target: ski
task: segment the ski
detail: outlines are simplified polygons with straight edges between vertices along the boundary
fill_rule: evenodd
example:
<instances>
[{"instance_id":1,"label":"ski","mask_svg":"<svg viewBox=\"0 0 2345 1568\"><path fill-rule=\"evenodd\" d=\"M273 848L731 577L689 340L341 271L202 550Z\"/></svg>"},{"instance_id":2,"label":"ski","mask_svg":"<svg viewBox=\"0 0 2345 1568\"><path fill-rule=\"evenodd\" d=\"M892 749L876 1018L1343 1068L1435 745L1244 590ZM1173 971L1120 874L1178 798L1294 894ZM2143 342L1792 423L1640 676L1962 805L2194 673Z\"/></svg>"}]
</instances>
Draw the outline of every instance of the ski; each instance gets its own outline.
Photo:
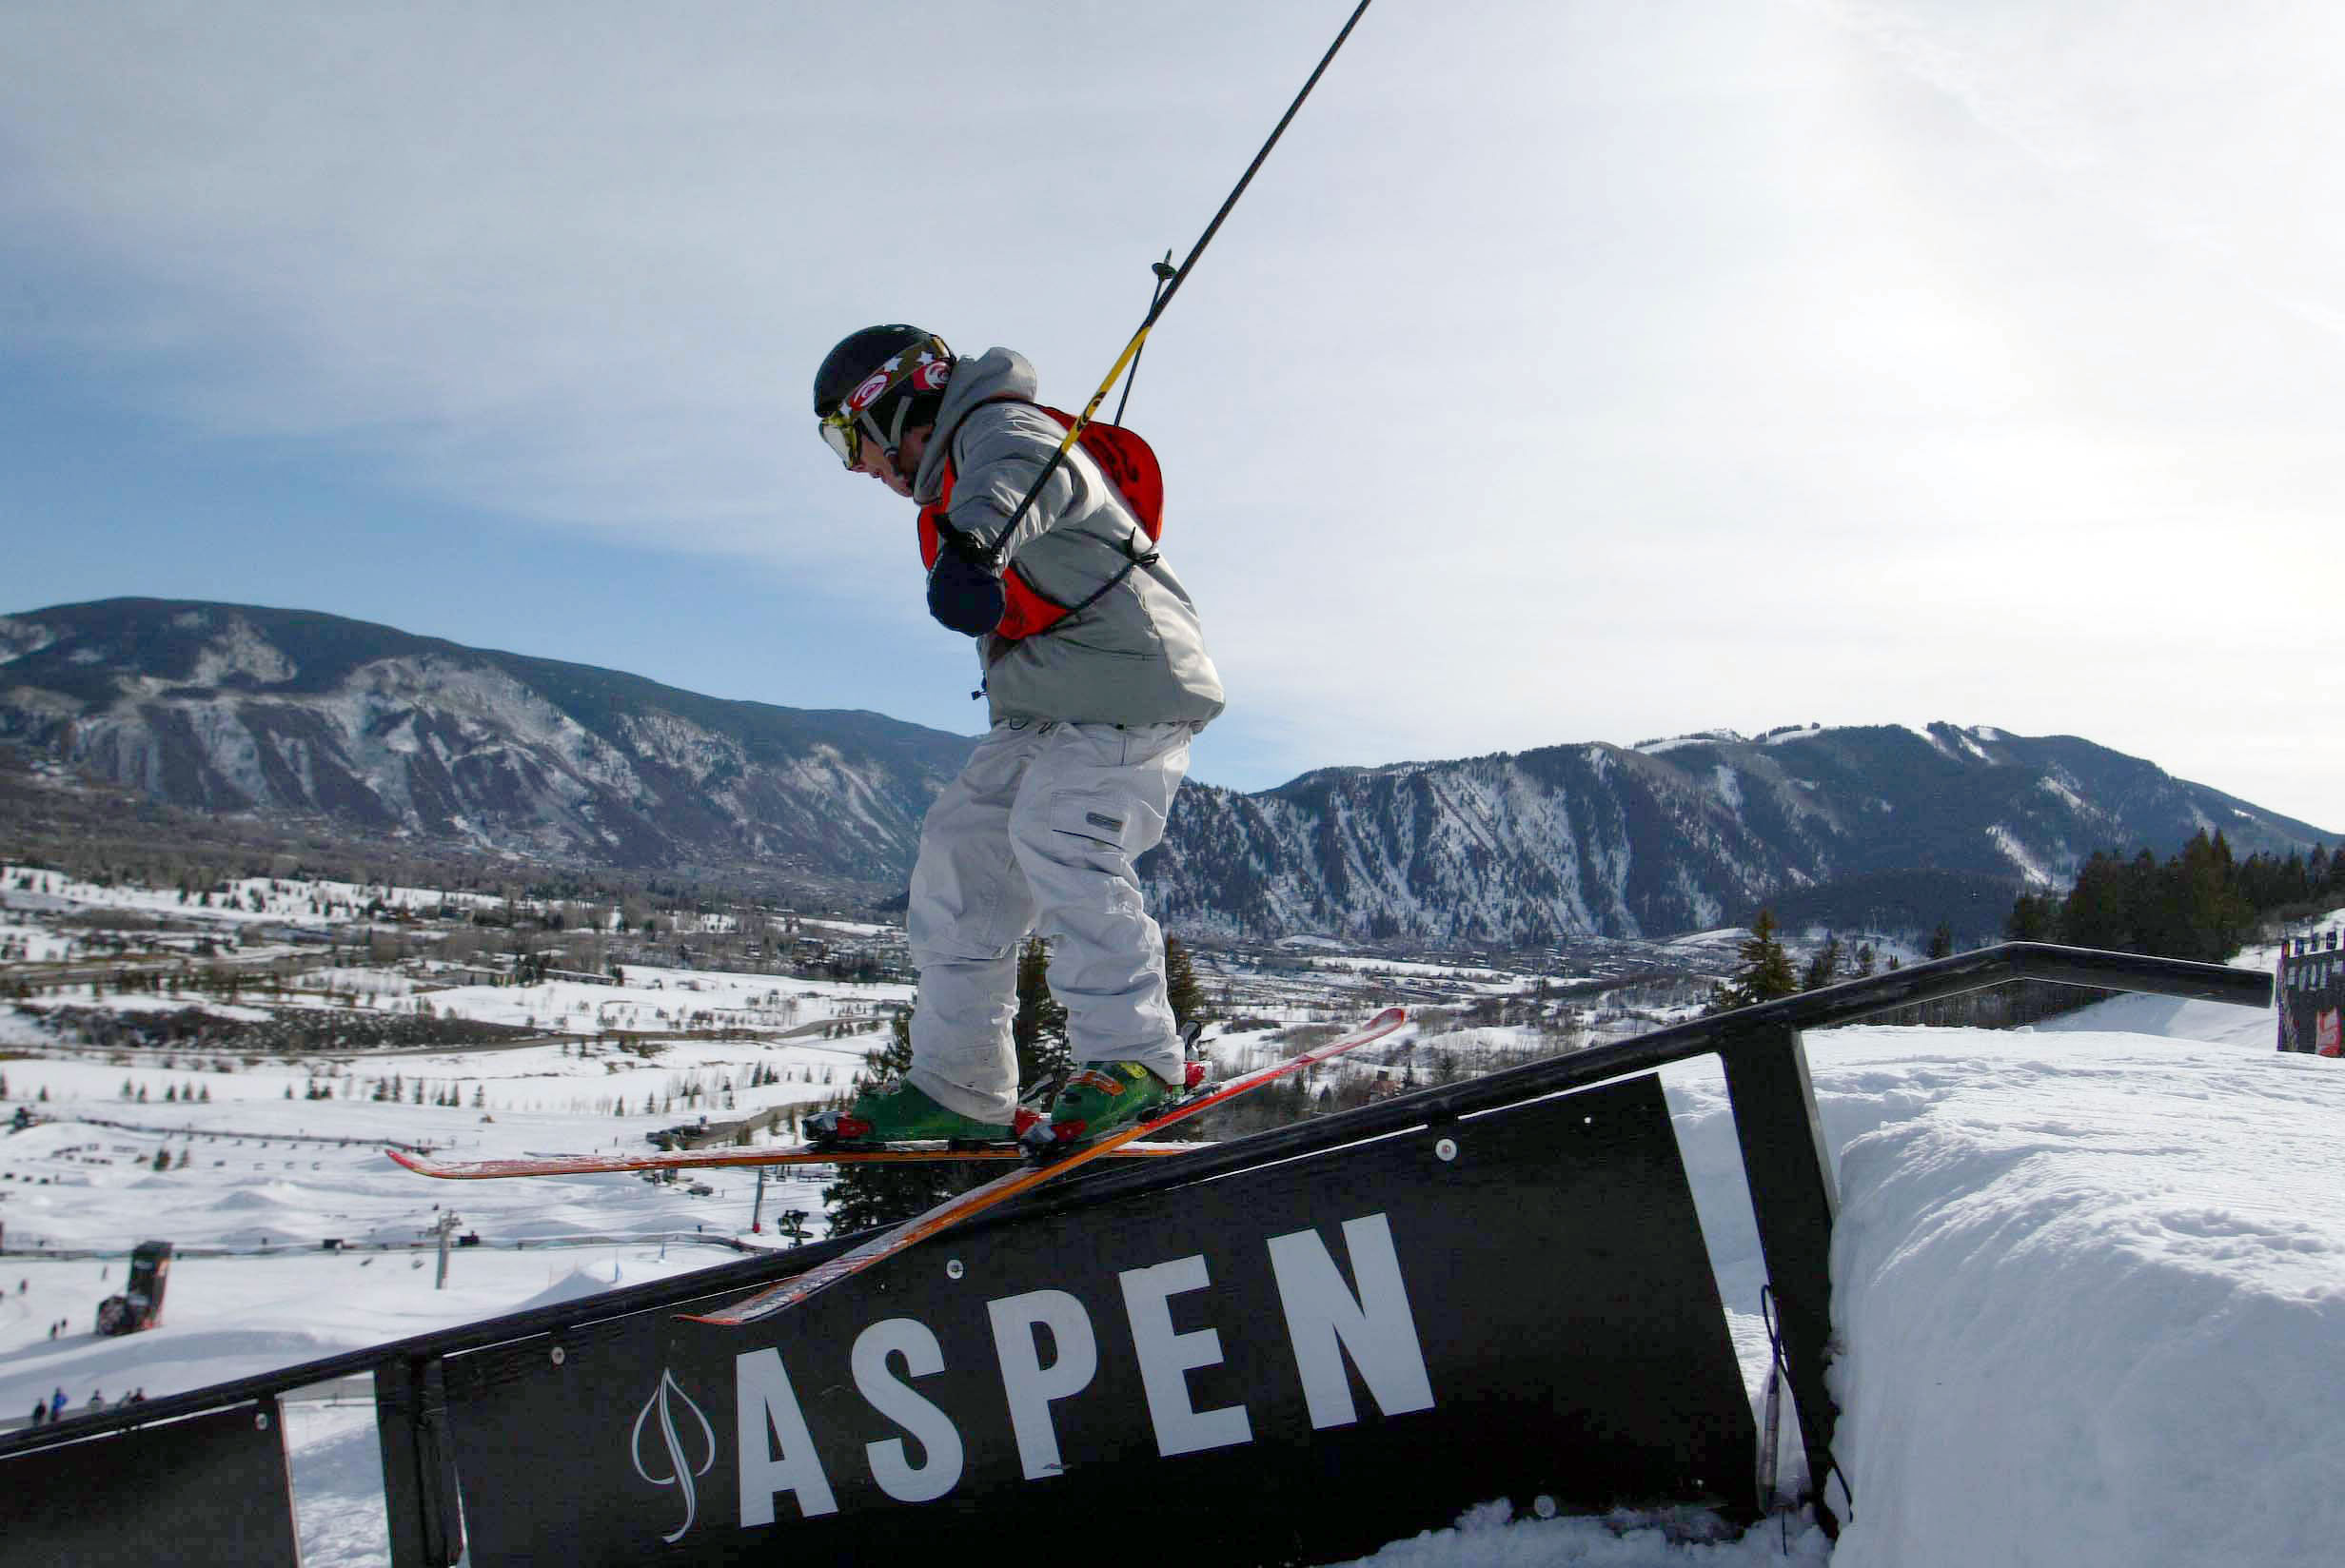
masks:
<instances>
[{"instance_id":1,"label":"ski","mask_svg":"<svg viewBox=\"0 0 2345 1568\"><path fill-rule=\"evenodd\" d=\"M406 1169L427 1177L451 1180L478 1180L729 1167L779 1166L1009 1161L1024 1158L1026 1151L1016 1142L1005 1141L976 1143L912 1142L844 1147L808 1143L762 1147L729 1147L642 1154L549 1155L474 1161L443 1161L401 1149L385 1148L386 1157ZM1172 1156L1211 1146L1205 1143L1134 1143L1116 1148L1115 1155L1130 1158Z\"/></svg>"},{"instance_id":2,"label":"ski","mask_svg":"<svg viewBox=\"0 0 2345 1568\"><path fill-rule=\"evenodd\" d=\"M802 1273L708 1314L687 1316L687 1321L723 1326L741 1326L772 1317L828 1287L980 1213L1095 1159L1111 1157L1148 1135L1295 1071L1302 1070L1388 1036L1407 1023L1405 1009L1387 1009L1354 1032L1212 1086L1171 1106L1159 1114L1038 1163L1031 1164L952 1198Z\"/></svg>"}]
</instances>

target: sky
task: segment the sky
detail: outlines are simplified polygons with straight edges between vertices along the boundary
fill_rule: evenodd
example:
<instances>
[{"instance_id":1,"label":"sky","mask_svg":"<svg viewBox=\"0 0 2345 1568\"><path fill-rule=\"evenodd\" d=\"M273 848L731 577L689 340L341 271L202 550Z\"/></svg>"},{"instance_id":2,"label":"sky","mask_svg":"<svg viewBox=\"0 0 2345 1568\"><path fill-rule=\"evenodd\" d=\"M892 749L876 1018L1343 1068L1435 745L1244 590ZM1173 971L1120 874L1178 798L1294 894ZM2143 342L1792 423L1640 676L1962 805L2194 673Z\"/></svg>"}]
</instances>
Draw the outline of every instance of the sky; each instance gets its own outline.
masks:
<instances>
[{"instance_id":1,"label":"sky","mask_svg":"<svg viewBox=\"0 0 2345 1568\"><path fill-rule=\"evenodd\" d=\"M1945 721L2087 737L2331 832L2345 831L2335 525L2345 513L2345 11L2274 0L1380 0L1368 14L1149 340L1129 412L1168 470L1167 555L1199 602L1232 705L1195 748L1192 777L1259 790L1305 771L1725 728ZM1184 256L1351 10L1347 0L1105 4L285 7L13 3L0 17L0 613L128 594L300 606L797 708L865 708L963 734L981 727L969 648L924 617L909 506L839 469L814 434L808 384L829 344L871 322L913 320L967 352L1006 343L1035 362L1048 399L1079 407L1142 320L1156 258Z\"/></svg>"}]
</instances>

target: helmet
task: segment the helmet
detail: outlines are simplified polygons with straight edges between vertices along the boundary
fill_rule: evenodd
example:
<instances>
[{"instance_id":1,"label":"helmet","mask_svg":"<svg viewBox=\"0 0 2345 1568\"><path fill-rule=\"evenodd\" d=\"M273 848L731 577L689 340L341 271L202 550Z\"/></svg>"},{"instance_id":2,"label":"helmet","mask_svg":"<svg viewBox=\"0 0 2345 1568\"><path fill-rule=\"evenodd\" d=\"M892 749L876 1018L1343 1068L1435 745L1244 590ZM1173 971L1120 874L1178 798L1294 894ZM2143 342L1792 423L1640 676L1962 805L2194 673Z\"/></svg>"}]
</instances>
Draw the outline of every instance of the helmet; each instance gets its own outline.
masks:
<instances>
[{"instance_id":1,"label":"helmet","mask_svg":"<svg viewBox=\"0 0 2345 1568\"><path fill-rule=\"evenodd\" d=\"M956 359L941 338L913 325L895 323L868 327L844 338L824 357L814 381L813 402L825 440L847 466L854 466L862 440L875 441L893 458L907 428L934 421Z\"/></svg>"}]
</instances>

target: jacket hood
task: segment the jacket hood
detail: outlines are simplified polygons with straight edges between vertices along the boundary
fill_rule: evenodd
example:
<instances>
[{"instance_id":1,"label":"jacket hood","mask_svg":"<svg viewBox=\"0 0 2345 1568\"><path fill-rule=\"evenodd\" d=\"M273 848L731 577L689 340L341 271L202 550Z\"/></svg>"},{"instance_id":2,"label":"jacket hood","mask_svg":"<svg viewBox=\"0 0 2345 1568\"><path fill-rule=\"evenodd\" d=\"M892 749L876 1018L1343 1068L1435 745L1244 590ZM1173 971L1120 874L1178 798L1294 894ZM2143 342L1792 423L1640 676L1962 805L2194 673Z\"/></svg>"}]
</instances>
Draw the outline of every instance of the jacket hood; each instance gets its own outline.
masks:
<instances>
[{"instance_id":1,"label":"jacket hood","mask_svg":"<svg viewBox=\"0 0 2345 1568\"><path fill-rule=\"evenodd\" d=\"M932 439L924 451L914 483L914 498L923 505L936 500L942 486L942 472L949 454L949 436L970 410L986 402L1006 397L1033 402L1038 398L1038 377L1029 361L1015 351L996 346L975 356L957 356L934 429L948 436L946 441Z\"/></svg>"}]
</instances>

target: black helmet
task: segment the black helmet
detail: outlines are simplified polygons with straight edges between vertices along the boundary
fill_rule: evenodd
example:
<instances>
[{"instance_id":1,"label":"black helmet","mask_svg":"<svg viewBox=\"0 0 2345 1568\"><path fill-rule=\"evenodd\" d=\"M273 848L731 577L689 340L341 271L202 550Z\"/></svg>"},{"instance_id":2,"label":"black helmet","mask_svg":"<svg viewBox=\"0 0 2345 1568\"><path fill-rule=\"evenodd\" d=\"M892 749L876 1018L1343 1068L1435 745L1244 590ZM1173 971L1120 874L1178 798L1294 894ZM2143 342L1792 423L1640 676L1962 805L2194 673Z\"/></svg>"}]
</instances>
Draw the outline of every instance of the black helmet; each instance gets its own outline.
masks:
<instances>
[{"instance_id":1,"label":"black helmet","mask_svg":"<svg viewBox=\"0 0 2345 1568\"><path fill-rule=\"evenodd\" d=\"M825 356L815 377L813 402L824 439L846 465L854 466L861 440L874 440L893 458L906 429L934 421L956 360L941 338L912 325L894 323L864 328L844 338Z\"/></svg>"}]
</instances>

